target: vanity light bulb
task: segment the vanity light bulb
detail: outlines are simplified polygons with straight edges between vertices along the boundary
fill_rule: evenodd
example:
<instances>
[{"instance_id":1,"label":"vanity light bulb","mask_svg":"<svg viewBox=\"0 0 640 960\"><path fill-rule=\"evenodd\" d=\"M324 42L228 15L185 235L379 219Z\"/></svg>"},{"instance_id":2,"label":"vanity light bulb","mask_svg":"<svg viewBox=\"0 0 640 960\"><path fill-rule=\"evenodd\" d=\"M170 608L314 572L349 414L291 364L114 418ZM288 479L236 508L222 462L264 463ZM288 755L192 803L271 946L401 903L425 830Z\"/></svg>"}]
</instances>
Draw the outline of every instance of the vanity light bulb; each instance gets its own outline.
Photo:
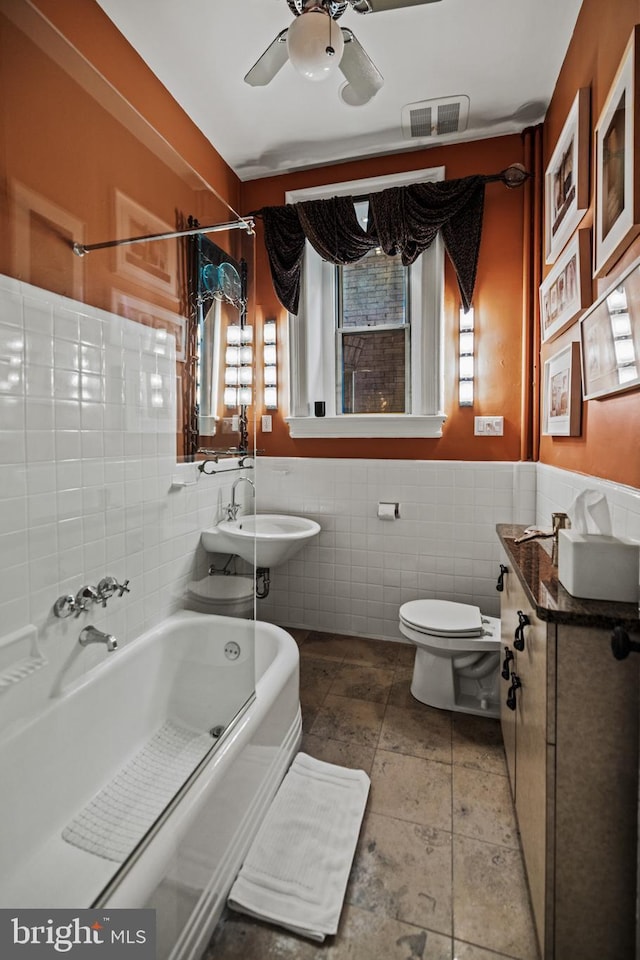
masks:
<instances>
[{"instance_id":1,"label":"vanity light bulb","mask_svg":"<svg viewBox=\"0 0 640 960\"><path fill-rule=\"evenodd\" d=\"M271 365L275 366L277 362L277 353L275 344L266 344L264 348L263 355L265 365Z\"/></svg>"},{"instance_id":2,"label":"vanity light bulb","mask_svg":"<svg viewBox=\"0 0 640 960\"><path fill-rule=\"evenodd\" d=\"M459 406L472 406L474 398L474 385L472 380L459 381Z\"/></svg>"},{"instance_id":3,"label":"vanity light bulb","mask_svg":"<svg viewBox=\"0 0 640 960\"><path fill-rule=\"evenodd\" d=\"M464 312L463 308L460 308L459 317L459 331L472 331L474 328L474 310L472 306L468 311Z\"/></svg>"},{"instance_id":4,"label":"vanity light bulb","mask_svg":"<svg viewBox=\"0 0 640 960\"><path fill-rule=\"evenodd\" d=\"M225 353L225 362L227 365L236 366L240 363L240 354L238 346L228 346Z\"/></svg>"},{"instance_id":5,"label":"vanity light bulb","mask_svg":"<svg viewBox=\"0 0 640 960\"><path fill-rule=\"evenodd\" d=\"M468 380L473 378L474 374L474 356L461 356L459 359L459 376L461 380Z\"/></svg>"},{"instance_id":6,"label":"vanity light bulb","mask_svg":"<svg viewBox=\"0 0 640 960\"><path fill-rule=\"evenodd\" d=\"M264 367L264 382L266 386L275 386L277 382L277 371L275 367Z\"/></svg>"},{"instance_id":7,"label":"vanity light bulb","mask_svg":"<svg viewBox=\"0 0 640 960\"><path fill-rule=\"evenodd\" d=\"M263 339L265 344L276 344L276 321L265 321L263 328Z\"/></svg>"},{"instance_id":8,"label":"vanity light bulb","mask_svg":"<svg viewBox=\"0 0 640 960\"><path fill-rule=\"evenodd\" d=\"M239 370L235 367L227 367L225 370L225 385L234 386L238 385L238 376Z\"/></svg>"},{"instance_id":9,"label":"vanity light bulb","mask_svg":"<svg viewBox=\"0 0 640 960\"><path fill-rule=\"evenodd\" d=\"M235 407L238 405L237 390L231 387L227 387L224 392L224 402L225 406L230 407Z\"/></svg>"},{"instance_id":10,"label":"vanity light bulb","mask_svg":"<svg viewBox=\"0 0 640 960\"><path fill-rule=\"evenodd\" d=\"M241 329L241 343L252 343L253 339L253 326L243 326Z\"/></svg>"},{"instance_id":11,"label":"vanity light bulb","mask_svg":"<svg viewBox=\"0 0 640 960\"><path fill-rule=\"evenodd\" d=\"M241 367L239 371L239 380L240 384L245 385L251 385L253 378L253 372L251 367Z\"/></svg>"},{"instance_id":12,"label":"vanity light bulb","mask_svg":"<svg viewBox=\"0 0 640 960\"><path fill-rule=\"evenodd\" d=\"M228 325L226 332L226 336L227 344L239 344L241 341L241 329L239 325Z\"/></svg>"},{"instance_id":13,"label":"vanity light bulb","mask_svg":"<svg viewBox=\"0 0 640 960\"><path fill-rule=\"evenodd\" d=\"M472 355L474 352L474 335L473 331L468 331L466 332L461 332L459 336L459 351L460 355Z\"/></svg>"},{"instance_id":14,"label":"vanity light bulb","mask_svg":"<svg viewBox=\"0 0 640 960\"><path fill-rule=\"evenodd\" d=\"M264 393L264 402L267 409L277 409L277 388L274 386L270 386L265 388Z\"/></svg>"},{"instance_id":15,"label":"vanity light bulb","mask_svg":"<svg viewBox=\"0 0 640 960\"><path fill-rule=\"evenodd\" d=\"M239 400L241 405L247 405L251 404L252 400L252 391L251 387L247 386L242 386L239 391Z\"/></svg>"},{"instance_id":16,"label":"vanity light bulb","mask_svg":"<svg viewBox=\"0 0 640 960\"><path fill-rule=\"evenodd\" d=\"M240 348L240 363L244 365L250 365L253 360L253 350L251 345L245 345Z\"/></svg>"}]
</instances>

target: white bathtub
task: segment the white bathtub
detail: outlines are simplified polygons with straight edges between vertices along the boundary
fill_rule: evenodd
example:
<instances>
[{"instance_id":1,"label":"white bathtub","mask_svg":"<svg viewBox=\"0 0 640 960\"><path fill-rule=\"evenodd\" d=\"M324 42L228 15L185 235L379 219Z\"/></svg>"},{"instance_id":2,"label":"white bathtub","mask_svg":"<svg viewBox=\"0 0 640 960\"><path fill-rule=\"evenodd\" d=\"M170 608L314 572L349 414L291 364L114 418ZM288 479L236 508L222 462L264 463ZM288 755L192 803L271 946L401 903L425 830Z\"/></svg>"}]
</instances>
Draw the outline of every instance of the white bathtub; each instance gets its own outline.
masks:
<instances>
[{"instance_id":1,"label":"white bathtub","mask_svg":"<svg viewBox=\"0 0 640 960\"><path fill-rule=\"evenodd\" d=\"M298 650L293 638L272 624L181 611L122 649L110 653L87 675L50 699L27 723L23 722L0 735L0 766L3 783L0 802L0 907L153 907L157 909L158 960L197 960L206 946L239 866L300 741ZM177 715L187 725L206 730L220 722L224 726L253 687L253 641L255 645L255 690L158 826L123 867L65 841L61 834L75 815L136 755L167 718ZM223 650L230 641L239 644L241 655L230 662Z\"/></svg>"}]
</instances>

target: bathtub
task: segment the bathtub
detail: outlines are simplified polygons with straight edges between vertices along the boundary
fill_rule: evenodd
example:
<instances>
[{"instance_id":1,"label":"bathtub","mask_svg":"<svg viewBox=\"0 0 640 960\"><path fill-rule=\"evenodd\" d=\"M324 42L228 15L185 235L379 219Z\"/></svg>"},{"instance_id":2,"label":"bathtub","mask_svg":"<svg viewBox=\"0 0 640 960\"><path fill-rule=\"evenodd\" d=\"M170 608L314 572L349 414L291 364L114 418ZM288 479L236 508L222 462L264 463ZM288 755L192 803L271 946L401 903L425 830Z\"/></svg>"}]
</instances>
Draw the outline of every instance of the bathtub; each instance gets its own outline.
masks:
<instances>
[{"instance_id":1,"label":"bathtub","mask_svg":"<svg viewBox=\"0 0 640 960\"><path fill-rule=\"evenodd\" d=\"M119 650L107 653L97 666L65 688L63 683L32 716L0 733L0 768L4 774L0 811L0 907L149 907L157 909L157 960L198 960L219 918L230 887L256 831L300 743L299 658L296 642L282 629L271 624L182 611ZM131 761L165 721L177 712L183 722L200 730L222 725L225 729L160 819L125 862L120 864L65 841L63 834L73 819ZM227 658L230 642L236 658Z\"/></svg>"}]
</instances>

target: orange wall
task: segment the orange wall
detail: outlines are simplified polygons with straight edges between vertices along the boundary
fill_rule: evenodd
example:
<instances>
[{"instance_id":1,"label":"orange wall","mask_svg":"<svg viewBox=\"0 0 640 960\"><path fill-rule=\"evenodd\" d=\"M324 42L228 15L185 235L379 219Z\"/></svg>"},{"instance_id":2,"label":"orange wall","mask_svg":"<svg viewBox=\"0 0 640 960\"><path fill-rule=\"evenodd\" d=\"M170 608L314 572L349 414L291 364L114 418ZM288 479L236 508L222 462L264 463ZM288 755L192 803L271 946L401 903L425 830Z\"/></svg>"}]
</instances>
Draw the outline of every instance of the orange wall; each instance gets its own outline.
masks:
<instances>
[{"instance_id":1,"label":"orange wall","mask_svg":"<svg viewBox=\"0 0 640 960\"><path fill-rule=\"evenodd\" d=\"M591 87L591 126L595 126L633 27L640 19L640 0L616 0L610 3L599 0L584 0L572 41L568 50L545 121L544 136L544 164L546 168L577 91L582 87ZM540 461L560 467L639 487L640 483L640 393L636 391L583 403L582 431L580 437L570 438L541 437ZM626 252L624 259L614 266L608 276L594 284L593 293L595 297L613 282L623 267L640 254L640 244L637 240ZM572 340L579 339L575 325L559 338L543 346L542 362ZM591 205L580 226L591 226L593 221L593 153L592 149Z\"/></svg>"},{"instance_id":2,"label":"orange wall","mask_svg":"<svg viewBox=\"0 0 640 960\"><path fill-rule=\"evenodd\" d=\"M379 439L291 440L282 409L274 415L272 434L258 433L258 446L272 456L406 458L411 459L516 460L520 459L521 405L523 192L497 183L487 185L484 222L474 300L477 333L477 362L478 378L474 408L459 408L457 401L456 361L459 296L454 272L447 260L445 283L444 409L447 416L442 439L434 440ZM244 183L241 192L243 212L285 203L285 191L442 165L447 179L498 172L510 164L523 161L523 146L518 135L351 162ZM256 261L256 299L265 316L278 317L280 340L286 335L286 313L275 298L259 227ZM473 437L473 415L503 415L505 423L504 438Z\"/></svg>"}]
</instances>

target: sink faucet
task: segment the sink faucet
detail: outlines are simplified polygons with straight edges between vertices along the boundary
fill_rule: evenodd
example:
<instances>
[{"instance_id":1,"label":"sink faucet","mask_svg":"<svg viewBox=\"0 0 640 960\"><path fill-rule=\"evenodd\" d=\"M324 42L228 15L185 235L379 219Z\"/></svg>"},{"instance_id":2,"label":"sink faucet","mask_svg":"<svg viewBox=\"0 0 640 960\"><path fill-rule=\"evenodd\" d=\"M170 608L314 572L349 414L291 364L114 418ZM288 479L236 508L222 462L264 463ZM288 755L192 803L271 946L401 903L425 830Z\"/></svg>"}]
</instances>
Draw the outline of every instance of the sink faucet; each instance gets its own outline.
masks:
<instances>
[{"instance_id":1,"label":"sink faucet","mask_svg":"<svg viewBox=\"0 0 640 960\"><path fill-rule=\"evenodd\" d=\"M102 632L92 625L89 625L82 630L79 637L79 643L83 646L93 643L104 643L110 653L118 648L118 644L116 638L111 635Z\"/></svg>"},{"instance_id":2,"label":"sink faucet","mask_svg":"<svg viewBox=\"0 0 640 960\"><path fill-rule=\"evenodd\" d=\"M255 484L251 479L245 476L239 476L234 482L232 486L231 502L227 505L227 520L236 520L241 505L236 502L236 490L239 484L244 481L250 485L252 489L252 495L255 500Z\"/></svg>"}]
</instances>

